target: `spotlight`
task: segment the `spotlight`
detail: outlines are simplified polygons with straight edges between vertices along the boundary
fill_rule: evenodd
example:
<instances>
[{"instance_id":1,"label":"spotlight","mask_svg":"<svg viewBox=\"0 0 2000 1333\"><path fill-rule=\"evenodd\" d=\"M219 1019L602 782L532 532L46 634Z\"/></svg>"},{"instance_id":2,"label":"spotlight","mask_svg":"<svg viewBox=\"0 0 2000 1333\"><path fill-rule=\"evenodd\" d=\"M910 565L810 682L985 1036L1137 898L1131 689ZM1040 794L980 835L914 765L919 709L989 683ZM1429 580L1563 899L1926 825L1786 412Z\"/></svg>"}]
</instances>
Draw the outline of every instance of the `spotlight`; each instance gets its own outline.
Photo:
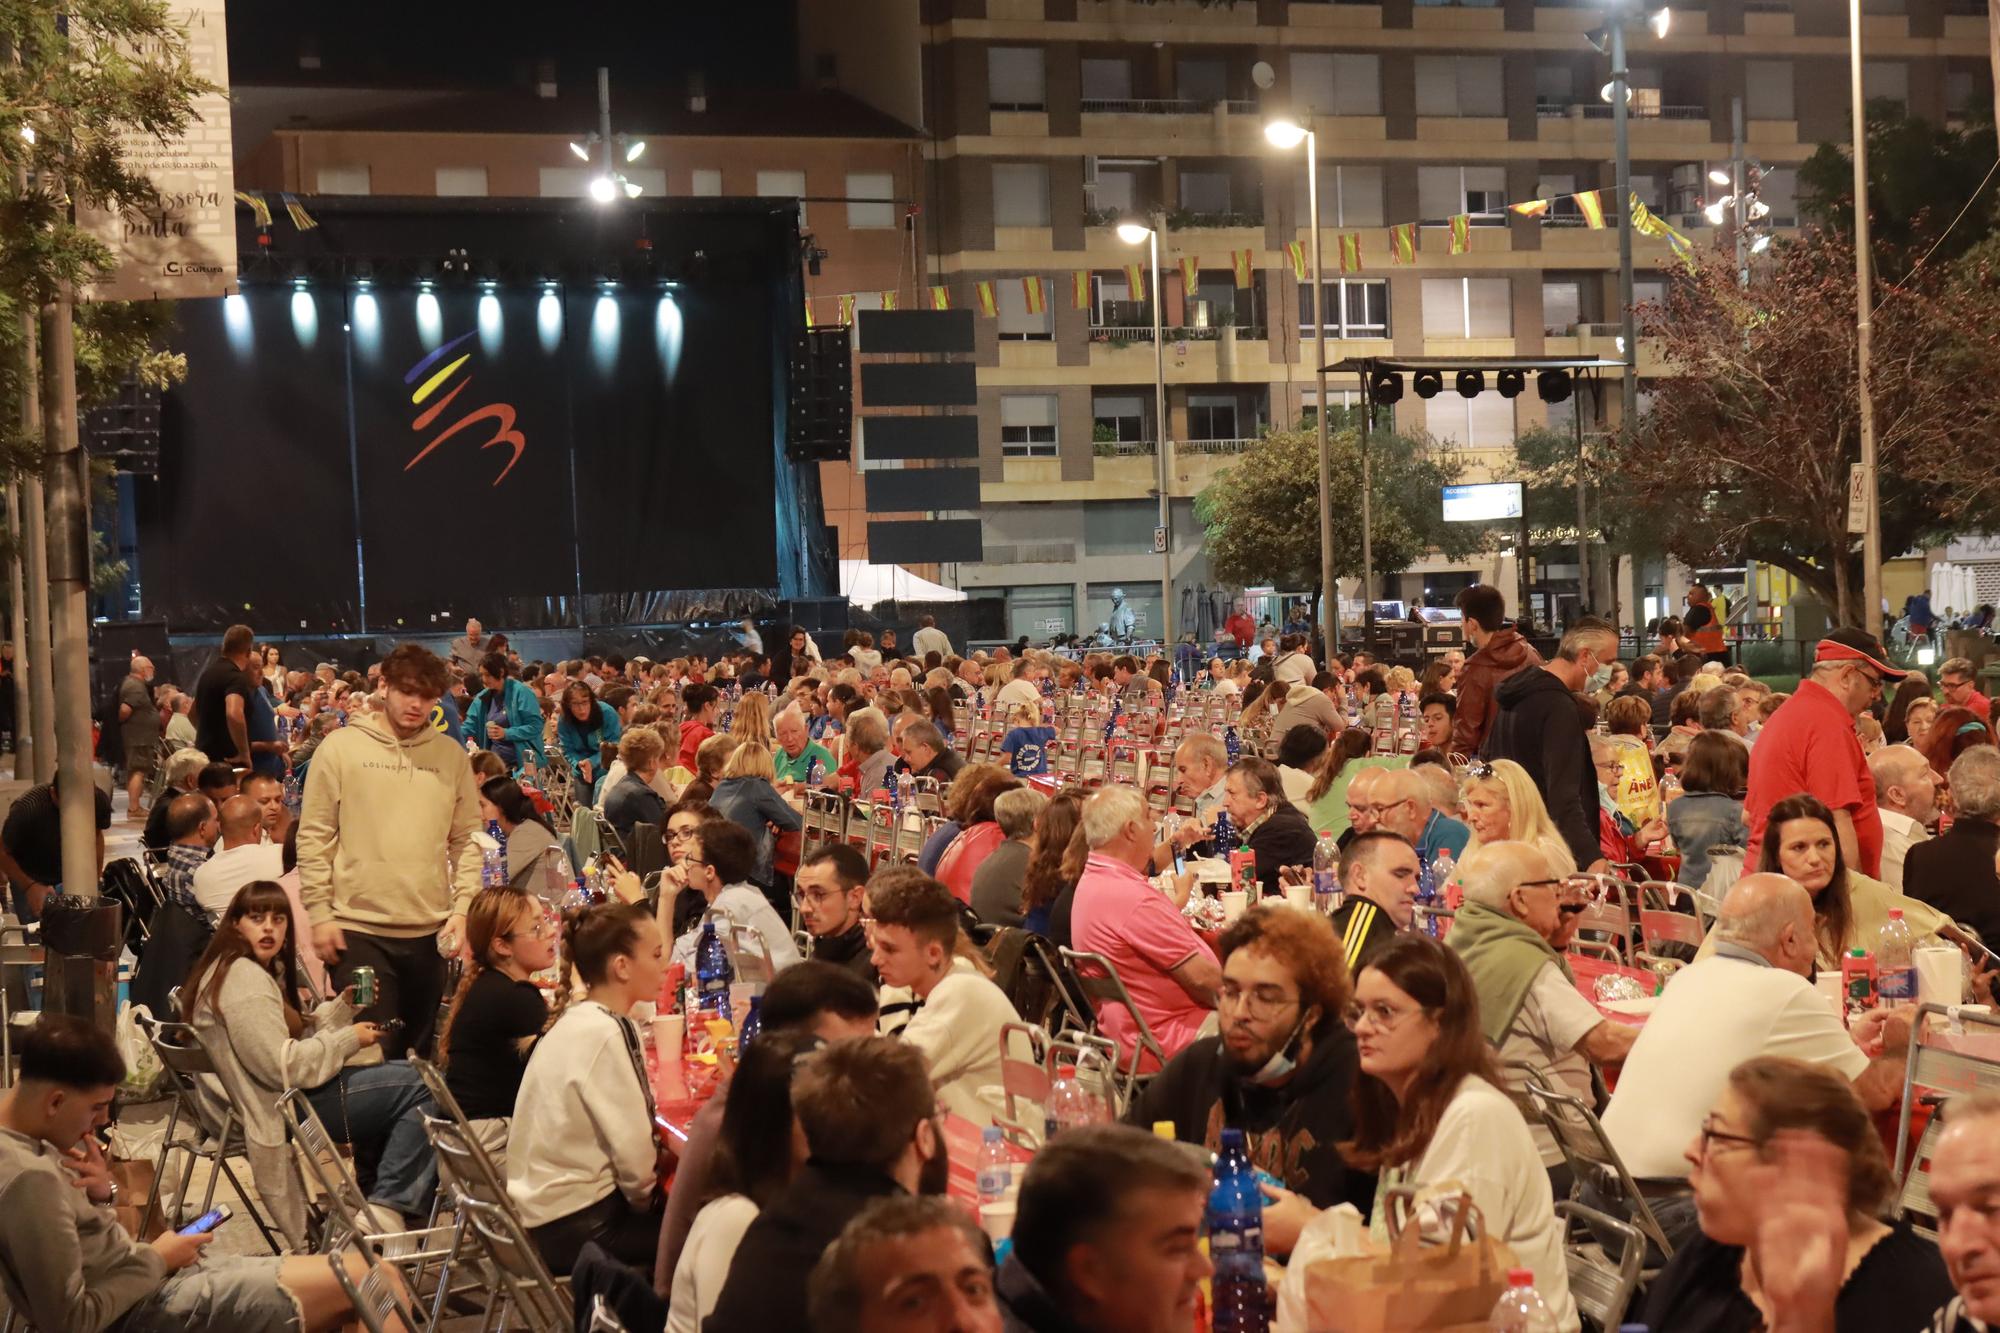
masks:
<instances>
[{"instance_id":1,"label":"spotlight","mask_svg":"<svg viewBox=\"0 0 2000 1333\"><path fill-rule=\"evenodd\" d=\"M1370 378L1370 396L1376 404L1392 404L1399 401L1403 395L1403 378L1399 373L1385 370L1376 370Z\"/></svg>"},{"instance_id":2,"label":"spotlight","mask_svg":"<svg viewBox=\"0 0 2000 1333\"><path fill-rule=\"evenodd\" d=\"M1671 8L1663 7L1648 16L1647 23L1657 39L1663 39L1667 37L1671 27Z\"/></svg>"},{"instance_id":3,"label":"spotlight","mask_svg":"<svg viewBox=\"0 0 2000 1333\"><path fill-rule=\"evenodd\" d=\"M1542 401L1550 403L1557 403L1565 401L1570 397L1572 389L1571 375L1567 370L1549 369L1537 373L1537 392Z\"/></svg>"},{"instance_id":4,"label":"spotlight","mask_svg":"<svg viewBox=\"0 0 2000 1333\"><path fill-rule=\"evenodd\" d=\"M1616 85L1615 80L1602 86L1600 90L1600 99L1607 104L1613 102L1613 91ZM1629 105L1632 99L1632 87L1628 84L1625 90L1625 101Z\"/></svg>"},{"instance_id":5,"label":"spotlight","mask_svg":"<svg viewBox=\"0 0 2000 1333\"><path fill-rule=\"evenodd\" d=\"M646 140L633 140L627 148L625 155L625 162L630 163L637 162L646 150Z\"/></svg>"},{"instance_id":6,"label":"spotlight","mask_svg":"<svg viewBox=\"0 0 2000 1333\"><path fill-rule=\"evenodd\" d=\"M587 162L591 159L587 146L581 143L572 141L567 144L569 149L578 159Z\"/></svg>"},{"instance_id":7,"label":"spotlight","mask_svg":"<svg viewBox=\"0 0 2000 1333\"><path fill-rule=\"evenodd\" d=\"M1272 145L1281 149L1293 149L1305 140L1306 133L1305 129L1291 120L1281 119L1268 123L1265 128L1266 138Z\"/></svg>"},{"instance_id":8,"label":"spotlight","mask_svg":"<svg viewBox=\"0 0 2000 1333\"><path fill-rule=\"evenodd\" d=\"M1412 380L1412 387L1419 398L1429 400L1441 391L1443 382L1441 372L1429 369L1416 371Z\"/></svg>"},{"instance_id":9,"label":"spotlight","mask_svg":"<svg viewBox=\"0 0 2000 1333\"><path fill-rule=\"evenodd\" d=\"M1524 373L1518 369L1501 369L1496 376L1496 388L1503 398L1511 400L1519 396L1524 389L1525 379Z\"/></svg>"},{"instance_id":10,"label":"spotlight","mask_svg":"<svg viewBox=\"0 0 2000 1333\"><path fill-rule=\"evenodd\" d=\"M1766 217L1770 212L1768 205L1757 199L1752 199L1748 207L1749 217L1753 220L1760 220Z\"/></svg>"},{"instance_id":11,"label":"spotlight","mask_svg":"<svg viewBox=\"0 0 2000 1333\"><path fill-rule=\"evenodd\" d=\"M1728 186L1733 183L1731 174L1721 169L1712 169L1708 174L1708 178L1712 183L1722 186Z\"/></svg>"},{"instance_id":12,"label":"spotlight","mask_svg":"<svg viewBox=\"0 0 2000 1333\"><path fill-rule=\"evenodd\" d=\"M1455 389L1461 397L1469 399L1479 396L1484 391L1484 374L1477 370L1461 370L1455 377Z\"/></svg>"},{"instance_id":13,"label":"spotlight","mask_svg":"<svg viewBox=\"0 0 2000 1333\"><path fill-rule=\"evenodd\" d=\"M1750 247L1750 252L1754 254L1761 254L1769 248L1772 238L1769 233L1757 235L1752 241Z\"/></svg>"},{"instance_id":14,"label":"spotlight","mask_svg":"<svg viewBox=\"0 0 2000 1333\"><path fill-rule=\"evenodd\" d=\"M1727 207L1732 201L1728 196L1723 199L1713 202L1704 207L1702 211L1704 217L1711 225L1718 226L1722 224Z\"/></svg>"},{"instance_id":15,"label":"spotlight","mask_svg":"<svg viewBox=\"0 0 2000 1333\"><path fill-rule=\"evenodd\" d=\"M614 199L617 193L616 185L609 176L601 175L590 180L588 189L591 198L598 203L609 203Z\"/></svg>"},{"instance_id":16,"label":"spotlight","mask_svg":"<svg viewBox=\"0 0 2000 1333\"><path fill-rule=\"evenodd\" d=\"M642 193L643 187L637 183L627 180L622 182L622 187L627 198L636 198Z\"/></svg>"},{"instance_id":17,"label":"spotlight","mask_svg":"<svg viewBox=\"0 0 2000 1333\"><path fill-rule=\"evenodd\" d=\"M1145 242L1152 234L1152 228L1135 220L1128 220L1118 223L1115 230L1118 237L1124 243L1135 245Z\"/></svg>"},{"instance_id":18,"label":"spotlight","mask_svg":"<svg viewBox=\"0 0 2000 1333\"><path fill-rule=\"evenodd\" d=\"M1608 54L1609 50L1610 34L1608 27L1601 27L1588 31L1585 35L1586 41L1601 54Z\"/></svg>"}]
</instances>

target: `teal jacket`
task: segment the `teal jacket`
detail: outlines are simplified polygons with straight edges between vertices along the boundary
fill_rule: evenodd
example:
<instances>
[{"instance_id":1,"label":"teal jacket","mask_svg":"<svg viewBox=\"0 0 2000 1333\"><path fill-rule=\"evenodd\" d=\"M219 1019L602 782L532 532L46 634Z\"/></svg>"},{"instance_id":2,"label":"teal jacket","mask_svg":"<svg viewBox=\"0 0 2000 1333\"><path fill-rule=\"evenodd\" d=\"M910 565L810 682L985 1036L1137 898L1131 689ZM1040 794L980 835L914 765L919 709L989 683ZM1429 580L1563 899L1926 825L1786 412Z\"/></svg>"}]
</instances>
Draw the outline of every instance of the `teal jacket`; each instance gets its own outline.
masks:
<instances>
[{"instance_id":1,"label":"teal jacket","mask_svg":"<svg viewBox=\"0 0 2000 1333\"><path fill-rule=\"evenodd\" d=\"M492 689L482 689L473 697L467 709L464 726L465 734L481 748L493 750L517 772L531 756L538 767L545 763L543 742L544 714L532 689L520 680L510 677L504 681L499 704L496 708ZM487 736L488 714L497 714L505 713L505 730L502 739L495 741Z\"/></svg>"}]
</instances>

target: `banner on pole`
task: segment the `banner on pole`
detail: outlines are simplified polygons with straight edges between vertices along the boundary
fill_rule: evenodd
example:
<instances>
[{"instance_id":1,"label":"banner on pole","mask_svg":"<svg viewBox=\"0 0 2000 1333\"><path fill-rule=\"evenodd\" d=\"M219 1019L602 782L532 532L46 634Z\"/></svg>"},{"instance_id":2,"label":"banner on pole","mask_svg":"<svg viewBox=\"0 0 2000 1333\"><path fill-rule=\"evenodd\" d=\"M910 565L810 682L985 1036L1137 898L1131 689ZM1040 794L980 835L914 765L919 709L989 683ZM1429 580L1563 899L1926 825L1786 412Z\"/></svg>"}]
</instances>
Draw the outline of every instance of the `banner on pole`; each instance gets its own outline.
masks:
<instances>
[{"instance_id":1,"label":"banner on pole","mask_svg":"<svg viewBox=\"0 0 2000 1333\"><path fill-rule=\"evenodd\" d=\"M1868 526L1868 469L1865 465L1857 463L1850 466L1850 476L1848 494L1847 532L1852 535L1861 535L1866 533Z\"/></svg>"}]
</instances>

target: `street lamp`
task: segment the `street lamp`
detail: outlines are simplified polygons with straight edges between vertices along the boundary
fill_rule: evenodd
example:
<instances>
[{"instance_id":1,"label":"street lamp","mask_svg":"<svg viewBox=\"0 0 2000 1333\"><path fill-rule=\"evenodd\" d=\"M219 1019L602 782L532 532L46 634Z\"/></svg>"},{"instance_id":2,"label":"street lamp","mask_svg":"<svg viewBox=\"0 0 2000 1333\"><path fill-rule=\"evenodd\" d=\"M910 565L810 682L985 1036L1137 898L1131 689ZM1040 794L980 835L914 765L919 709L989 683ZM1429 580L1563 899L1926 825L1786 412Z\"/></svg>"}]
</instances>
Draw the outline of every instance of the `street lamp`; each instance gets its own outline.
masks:
<instances>
[{"instance_id":1,"label":"street lamp","mask_svg":"<svg viewBox=\"0 0 2000 1333\"><path fill-rule=\"evenodd\" d=\"M1156 453L1157 457L1162 601L1162 640L1170 669L1175 665L1172 555L1170 503L1170 467L1162 315L1162 292L1159 247L1160 218L1154 215L1151 226L1133 219L1121 221L1116 228L1117 237L1128 245L1148 244L1152 283L1151 306L1156 368Z\"/></svg>"},{"instance_id":2,"label":"street lamp","mask_svg":"<svg viewBox=\"0 0 2000 1333\"><path fill-rule=\"evenodd\" d=\"M598 204L609 204L618 199L621 193L628 198L637 198L644 189L617 169L615 153L621 155L624 164L635 163L645 153L646 141L642 138L622 133L613 135L610 126L609 68L598 67L597 79L599 125L580 141L571 141L566 145L573 155L586 163L597 162L601 170L588 182L587 193Z\"/></svg>"},{"instance_id":3,"label":"street lamp","mask_svg":"<svg viewBox=\"0 0 2000 1333\"><path fill-rule=\"evenodd\" d=\"M1316 422L1320 524L1320 565L1322 634L1329 659L1340 645L1339 591L1334 566L1331 507L1331 461L1329 443L1325 337L1326 319L1317 182L1316 134L1308 117L1305 123L1280 118L1267 123L1264 135L1273 146L1288 151L1304 144L1307 162L1308 203L1314 289L1316 389ZM1373 422L1363 422L1360 434L1363 585L1364 609L1372 597L1372 560L1369 452L1367 438Z\"/></svg>"}]
</instances>

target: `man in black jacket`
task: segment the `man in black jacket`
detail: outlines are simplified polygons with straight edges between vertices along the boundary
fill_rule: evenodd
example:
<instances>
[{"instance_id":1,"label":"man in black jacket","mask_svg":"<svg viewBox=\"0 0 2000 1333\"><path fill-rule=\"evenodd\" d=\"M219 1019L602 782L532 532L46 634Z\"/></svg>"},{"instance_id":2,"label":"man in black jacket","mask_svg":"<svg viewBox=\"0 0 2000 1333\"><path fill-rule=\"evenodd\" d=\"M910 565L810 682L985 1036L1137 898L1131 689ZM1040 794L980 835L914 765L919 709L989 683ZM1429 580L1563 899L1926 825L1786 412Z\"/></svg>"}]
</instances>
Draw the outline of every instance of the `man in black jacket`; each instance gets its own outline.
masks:
<instances>
[{"instance_id":1,"label":"man in black jacket","mask_svg":"<svg viewBox=\"0 0 2000 1333\"><path fill-rule=\"evenodd\" d=\"M1539 790L1550 816L1580 868L1592 868L1604 860L1599 844L1599 807L1597 785L1580 694L1601 668L1608 670L1618 651L1618 633L1608 621L1586 616L1573 623L1562 637L1555 658L1541 667L1522 670L1504 681L1494 690L1498 710L1481 752L1487 760L1509 759L1521 765Z\"/></svg>"},{"instance_id":2,"label":"man in black jacket","mask_svg":"<svg viewBox=\"0 0 2000 1333\"><path fill-rule=\"evenodd\" d=\"M842 966L873 985L878 983L863 918L868 867L866 859L856 848L846 844L824 844L805 857L795 875L794 897L798 905L801 923L812 937L811 957Z\"/></svg>"},{"instance_id":3,"label":"man in black jacket","mask_svg":"<svg viewBox=\"0 0 2000 1333\"><path fill-rule=\"evenodd\" d=\"M1308 820L1285 796L1277 766L1261 758L1245 757L1227 770L1224 802L1241 842L1255 852L1258 878L1265 896L1282 897L1280 873L1283 866L1311 866L1317 838ZM1226 856L1237 847L1216 847L1216 855Z\"/></svg>"},{"instance_id":4,"label":"man in black jacket","mask_svg":"<svg viewBox=\"0 0 2000 1333\"><path fill-rule=\"evenodd\" d=\"M898 1194L942 1194L946 1188L948 1160L934 1092L922 1055L914 1048L890 1038L870 1037L837 1042L812 1055L793 1080L792 1107L810 1155L782 1192L754 1220L739 1243L715 1308L702 1325L703 1333L763 1333L808 1329L807 1283L815 1264L848 1223L873 1199Z\"/></svg>"},{"instance_id":5,"label":"man in black jacket","mask_svg":"<svg viewBox=\"0 0 2000 1333\"><path fill-rule=\"evenodd\" d=\"M1348 1169L1334 1145L1351 1134L1350 1092L1358 1071L1355 1041L1341 1019L1352 990L1333 929L1324 917L1274 902L1258 904L1228 928L1218 942L1224 974L1218 994L1219 1035L1200 1039L1171 1059L1132 1108L1127 1119L1141 1127L1171 1120L1179 1140L1217 1149L1223 1128L1243 1129L1253 1163L1282 1182L1286 1192L1264 1206L1264 1242L1273 1253L1288 1254L1313 1212L1347 1201L1366 1211L1373 1201L1374 1177Z\"/></svg>"},{"instance_id":6,"label":"man in black jacket","mask_svg":"<svg viewBox=\"0 0 2000 1333\"><path fill-rule=\"evenodd\" d=\"M2000 941L2000 875L1996 875L1995 854L2000 848L2000 751L1991 746L1971 746L1954 760L1947 775L1955 814L1950 829L1941 836L1909 846L1903 865L1903 892L1948 914L1956 923L1973 928L1990 945Z\"/></svg>"}]
</instances>

